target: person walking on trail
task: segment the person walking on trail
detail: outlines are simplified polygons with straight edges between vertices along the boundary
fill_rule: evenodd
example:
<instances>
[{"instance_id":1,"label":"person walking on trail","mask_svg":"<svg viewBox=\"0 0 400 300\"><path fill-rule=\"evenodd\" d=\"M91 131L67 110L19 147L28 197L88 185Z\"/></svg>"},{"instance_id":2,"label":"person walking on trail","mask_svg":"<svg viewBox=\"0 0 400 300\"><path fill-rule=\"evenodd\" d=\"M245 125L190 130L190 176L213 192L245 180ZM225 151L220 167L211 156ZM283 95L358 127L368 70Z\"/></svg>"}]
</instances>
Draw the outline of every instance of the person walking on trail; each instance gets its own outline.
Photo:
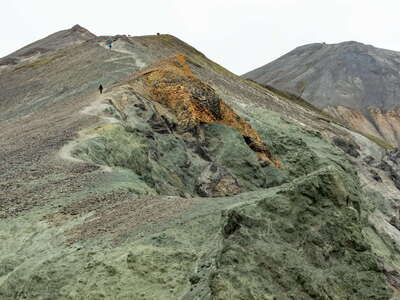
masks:
<instances>
[{"instance_id":1,"label":"person walking on trail","mask_svg":"<svg viewBox=\"0 0 400 300\"><path fill-rule=\"evenodd\" d=\"M100 84L98 89L99 89L100 94L102 94L103 90L103 86Z\"/></svg>"},{"instance_id":2,"label":"person walking on trail","mask_svg":"<svg viewBox=\"0 0 400 300\"><path fill-rule=\"evenodd\" d=\"M111 51L112 46L112 42L108 42L107 41L106 46L108 46Z\"/></svg>"}]
</instances>

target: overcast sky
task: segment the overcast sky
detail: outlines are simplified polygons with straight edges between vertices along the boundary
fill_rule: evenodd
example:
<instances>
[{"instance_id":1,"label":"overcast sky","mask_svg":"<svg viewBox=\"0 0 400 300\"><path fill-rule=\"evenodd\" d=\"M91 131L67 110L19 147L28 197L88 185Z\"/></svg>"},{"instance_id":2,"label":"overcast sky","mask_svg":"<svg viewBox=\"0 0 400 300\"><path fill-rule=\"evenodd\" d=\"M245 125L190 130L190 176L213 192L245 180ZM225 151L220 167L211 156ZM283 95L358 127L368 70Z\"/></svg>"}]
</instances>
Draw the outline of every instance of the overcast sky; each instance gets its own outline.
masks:
<instances>
[{"instance_id":1,"label":"overcast sky","mask_svg":"<svg viewBox=\"0 0 400 300\"><path fill-rule=\"evenodd\" d=\"M57 31L79 24L97 35L108 35L121 34L140 35L153 34L157 32L173 34L196 48L215 61L237 74L241 74L268 63L296 47L305 44L317 42L335 43L343 41L353 40L392 50L400 50L400 1L389 0L212 0L55 0L1 0L2 16L0 20L2 39L0 50L0 58L27 44Z\"/></svg>"}]
</instances>

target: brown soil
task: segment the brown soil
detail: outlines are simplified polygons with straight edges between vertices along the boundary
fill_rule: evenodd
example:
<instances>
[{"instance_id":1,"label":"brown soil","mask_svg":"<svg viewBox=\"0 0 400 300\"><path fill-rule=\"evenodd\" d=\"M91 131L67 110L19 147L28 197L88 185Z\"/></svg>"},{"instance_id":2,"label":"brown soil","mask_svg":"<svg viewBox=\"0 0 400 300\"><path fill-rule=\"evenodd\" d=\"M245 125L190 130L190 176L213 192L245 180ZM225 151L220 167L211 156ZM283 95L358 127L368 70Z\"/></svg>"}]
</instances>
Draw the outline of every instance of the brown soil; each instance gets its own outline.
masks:
<instances>
[{"instance_id":1,"label":"brown soil","mask_svg":"<svg viewBox=\"0 0 400 300\"><path fill-rule=\"evenodd\" d=\"M87 105L86 101L79 103L74 101L67 104L63 103L41 111L35 112L22 118L2 124L0 155L0 218L14 216L33 207L46 203L50 200L59 198L63 195L68 195L89 186L89 182L93 179L91 173L99 168L88 163L74 164L60 160L57 156L58 150L69 141L76 138L79 130L96 119L76 113L80 107Z\"/></svg>"},{"instance_id":2,"label":"brown soil","mask_svg":"<svg viewBox=\"0 0 400 300\"><path fill-rule=\"evenodd\" d=\"M72 218L90 213L94 213L81 224L69 231L67 242L72 244L80 240L84 240L95 237L100 234L110 234L115 244L120 242L134 229L141 225L156 223L175 215L190 207L195 200L185 198L170 196L144 196L138 197L124 191L110 192L112 193L93 195L90 197L67 206L55 213L47 216L44 219L57 226Z\"/></svg>"}]
</instances>

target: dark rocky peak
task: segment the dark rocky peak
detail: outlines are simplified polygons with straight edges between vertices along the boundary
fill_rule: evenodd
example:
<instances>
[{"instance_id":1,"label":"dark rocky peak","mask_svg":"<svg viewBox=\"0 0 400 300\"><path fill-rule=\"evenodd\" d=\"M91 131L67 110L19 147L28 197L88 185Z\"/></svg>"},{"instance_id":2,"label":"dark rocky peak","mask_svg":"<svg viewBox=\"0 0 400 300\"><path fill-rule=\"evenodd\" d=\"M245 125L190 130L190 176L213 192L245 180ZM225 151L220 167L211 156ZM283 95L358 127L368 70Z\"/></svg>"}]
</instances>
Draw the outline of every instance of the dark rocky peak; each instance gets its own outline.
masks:
<instances>
[{"instance_id":1,"label":"dark rocky peak","mask_svg":"<svg viewBox=\"0 0 400 300\"><path fill-rule=\"evenodd\" d=\"M59 33L63 32L64 36L71 36L75 39L84 41L89 40L93 38L96 38L96 35L90 32L90 31L83 27L78 24L75 25L69 29L62 31Z\"/></svg>"},{"instance_id":2,"label":"dark rocky peak","mask_svg":"<svg viewBox=\"0 0 400 300\"><path fill-rule=\"evenodd\" d=\"M73 32L79 31L80 32L89 32L88 30L78 24L74 25L73 28L72 26L70 30Z\"/></svg>"}]
</instances>

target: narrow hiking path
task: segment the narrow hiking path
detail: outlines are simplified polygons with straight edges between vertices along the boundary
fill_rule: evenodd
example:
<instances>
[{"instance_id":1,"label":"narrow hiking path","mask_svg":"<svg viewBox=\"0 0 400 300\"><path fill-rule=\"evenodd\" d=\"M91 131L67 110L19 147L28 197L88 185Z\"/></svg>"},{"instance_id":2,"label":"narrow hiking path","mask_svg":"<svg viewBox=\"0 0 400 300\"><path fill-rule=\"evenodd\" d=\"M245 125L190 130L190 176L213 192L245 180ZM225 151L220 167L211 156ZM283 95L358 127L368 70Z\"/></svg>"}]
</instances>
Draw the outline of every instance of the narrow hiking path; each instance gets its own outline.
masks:
<instances>
[{"instance_id":1,"label":"narrow hiking path","mask_svg":"<svg viewBox=\"0 0 400 300\"><path fill-rule=\"evenodd\" d=\"M118 119L111 117L105 115L104 110L110 106L106 101L106 97L104 93L93 97L94 98L90 105L85 107L77 113L79 113L88 116L92 116L97 117L99 121L95 122L92 126L99 126L108 124L112 124L121 123ZM86 128L78 132L78 138L71 141L66 144L59 150L58 155L61 159L77 163L88 163L88 162L73 156L73 151L75 147L86 140L90 139L96 136L93 132L93 127L89 127L91 128ZM112 172L112 168L106 165L94 164L100 167L103 171Z\"/></svg>"},{"instance_id":2,"label":"narrow hiking path","mask_svg":"<svg viewBox=\"0 0 400 300\"><path fill-rule=\"evenodd\" d=\"M123 65L127 65L136 66L136 64L134 63L127 63L121 62L119 61L129 60L127 59L131 60L132 58L132 56L125 56L121 57L113 57L106 60L103 62L112 62Z\"/></svg>"},{"instance_id":3,"label":"narrow hiking path","mask_svg":"<svg viewBox=\"0 0 400 300\"><path fill-rule=\"evenodd\" d=\"M118 39L113 42L111 50L104 42L97 43L102 47L108 51L110 55L108 59L104 60L104 62L113 63L123 66L122 68L113 70L108 74L117 73L125 73L134 72L147 66L147 65L134 51L134 45L127 41ZM89 105L80 110L79 113L84 115L98 117L98 121L94 123L94 126L99 126L109 124L121 123L118 119L108 116L103 112L110 106L106 101L107 92L100 95L96 92L91 96L92 100ZM78 132L78 138L71 141L66 144L59 150L58 155L61 159L77 163L87 163L87 162L73 156L73 151L77 145L97 135L89 127ZM105 171L112 172L112 168L108 166L95 164L101 167ZM123 56L117 55L112 55L116 53L124 54Z\"/></svg>"},{"instance_id":4,"label":"narrow hiking path","mask_svg":"<svg viewBox=\"0 0 400 300\"><path fill-rule=\"evenodd\" d=\"M117 52L123 54L127 54L126 56L107 59L106 62L113 62L129 58L133 58L135 62L136 63L132 64L140 69L145 67L148 65L135 53L134 49L134 45L129 42L118 39L112 43L112 47L110 50L109 47L103 42L99 43L99 45L111 52ZM131 50L128 49L131 48Z\"/></svg>"}]
</instances>

